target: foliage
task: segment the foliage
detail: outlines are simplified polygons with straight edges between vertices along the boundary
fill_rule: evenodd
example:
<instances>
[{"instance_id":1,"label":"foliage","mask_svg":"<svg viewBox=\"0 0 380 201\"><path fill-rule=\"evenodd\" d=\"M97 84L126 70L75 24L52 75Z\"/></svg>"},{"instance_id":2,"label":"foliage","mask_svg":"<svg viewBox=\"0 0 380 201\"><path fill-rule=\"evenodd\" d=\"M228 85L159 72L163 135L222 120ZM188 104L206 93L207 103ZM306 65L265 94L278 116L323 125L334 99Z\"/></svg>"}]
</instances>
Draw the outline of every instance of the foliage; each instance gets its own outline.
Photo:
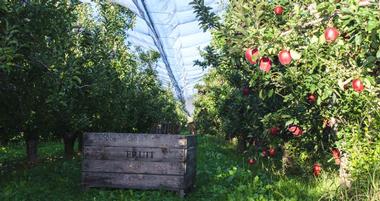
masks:
<instances>
[{"instance_id":1,"label":"foliage","mask_svg":"<svg viewBox=\"0 0 380 201\"><path fill-rule=\"evenodd\" d=\"M205 31L211 28L214 28L219 27L219 18L215 13L211 12L212 7L206 6L204 0L194 0L190 3L197 14L198 18L200 19L199 22L200 27Z\"/></svg>"},{"instance_id":2,"label":"foliage","mask_svg":"<svg viewBox=\"0 0 380 201\"><path fill-rule=\"evenodd\" d=\"M210 65L213 69L199 90L207 92L198 96L195 116L200 128L206 127L216 133L221 133L228 136L235 136L251 145L252 152L259 152L266 147L273 147L287 153L287 157L294 159L294 163L303 167L303 171L309 174L313 163L318 162L327 170L329 165L334 169L330 150L335 147L349 157L350 171L355 177L374 168L379 161L380 106L379 91L380 75L377 67L380 62L380 33L378 5L373 3L364 6L356 1L274 1L248 1L238 0L229 2L229 6L222 25L218 28L212 29L213 39L211 46L213 56L207 53L202 64ZM259 57L268 57L273 61L269 74L259 69L260 62L251 65L244 57L247 48L259 48ZM335 42L325 41L324 31L329 27L336 27L341 35ZM279 61L278 55L281 50L289 50L293 60L290 65L282 65ZM355 79L361 79L366 89L359 93L352 89L351 82ZM295 138L287 129L292 125L298 125L303 131L303 135ZM280 4L284 9L283 15L274 15L273 8ZM279 127L281 132L276 136L270 136L268 128ZM308 101L309 94L316 96L315 103ZM245 96L242 91L249 88L249 95ZM209 128L211 122L218 122L213 127ZM225 82L219 87L216 82Z\"/></svg>"}]
</instances>

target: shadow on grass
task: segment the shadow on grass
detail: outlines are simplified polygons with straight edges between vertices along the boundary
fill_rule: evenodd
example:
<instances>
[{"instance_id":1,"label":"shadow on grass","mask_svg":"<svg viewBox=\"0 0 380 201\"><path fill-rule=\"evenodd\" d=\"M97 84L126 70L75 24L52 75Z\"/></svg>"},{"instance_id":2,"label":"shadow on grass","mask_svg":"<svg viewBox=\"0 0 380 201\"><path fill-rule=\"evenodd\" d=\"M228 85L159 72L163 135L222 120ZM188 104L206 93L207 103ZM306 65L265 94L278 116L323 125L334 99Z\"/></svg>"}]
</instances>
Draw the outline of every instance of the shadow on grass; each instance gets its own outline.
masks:
<instances>
[{"instance_id":1,"label":"shadow on grass","mask_svg":"<svg viewBox=\"0 0 380 201\"><path fill-rule=\"evenodd\" d=\"M200 200L214 201L235 200L317 200L323 193L321 188L316 181L293 177L285 177L273 174L269 171L264 169L267 164L260 161L252 167L248 167L244 158L235 152L234 146L220 139L210 136L198 136L197 173L195 188L185 199L180 199L175 193L161 190L150 190L146 191L138 190L112 189L94 188L84 192L81 191L80 182L81 159L78 157L71 161L64 161L61 156L63 151L61 144L54 143L50 143L43 145L46 150L54 151L55 157L48 155L43 161L32 168L28 169L23 168L15 170L6 174L1 174L0 187L0 200L125 200L132 201L136 200L162 201L187 200L191 201Z\"/></svg>"}]
</instances>

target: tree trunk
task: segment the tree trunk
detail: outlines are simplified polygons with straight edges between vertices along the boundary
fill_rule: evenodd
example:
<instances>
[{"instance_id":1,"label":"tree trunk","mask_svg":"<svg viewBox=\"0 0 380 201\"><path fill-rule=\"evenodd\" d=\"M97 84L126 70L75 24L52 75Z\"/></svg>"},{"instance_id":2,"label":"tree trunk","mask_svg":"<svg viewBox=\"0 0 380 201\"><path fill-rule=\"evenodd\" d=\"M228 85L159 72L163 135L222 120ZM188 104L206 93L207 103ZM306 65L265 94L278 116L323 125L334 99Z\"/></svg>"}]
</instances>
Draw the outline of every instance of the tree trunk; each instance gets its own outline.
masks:
<instances>
[{"instance_id":1,"label":"tree trunk","mask_svg":"<svg viewBox=\"0 0 380 201\"><path fill-rule=\"evenodd\" d=\"M76 135L72 133L67 133L63 135L64 145L64 155L65 159L70 160L73 158L74 152L74 145L76 137Z\"/></svg>"},{"instance_id":2,"label":"tree trunk","mask_svg":"<svg viewBox=\"0 0 380 201\"><path fill-rule=\"evenodd\" d=\"M341 158L340 161L339 178L340 176L340 185L343 187L350 188L351 186L351 180L350 175L348 170L349 164L348 156L347 153L343 153Z\"/></svg>"},{"instance_id":3,"label":"tree trunk","mask_svg":"<svg viewBox=\"0 0 380 201\"><path fill-rule=\"evenodd\" d=\"M37 150L38 140L38 136L34 134L28 133L26 139L26 149L27 159L28 163L32 164L36 162L37 162L38 156Z\"/></svg>"},{"instance_id":4,"label":"tree trunk","mask_svg":"<svg viewBox=\"0 0 380 201\"><path fill-rule=\"evenodd\" d=\"M243 153L246 149L246 141L244 137L239 137L238 139L237 150L239 153Z\"/></svg>"},{"instance_id":5,"label":"tree trunk","mask_svg":"<svg viewBox=\"0 0 380 201\"><path fill-rule=\"evenodd\" d=\"M83 134L84 133L80 132L78 134L78 152L81 153L83 152Z\"/></svg>"}]
</instances>

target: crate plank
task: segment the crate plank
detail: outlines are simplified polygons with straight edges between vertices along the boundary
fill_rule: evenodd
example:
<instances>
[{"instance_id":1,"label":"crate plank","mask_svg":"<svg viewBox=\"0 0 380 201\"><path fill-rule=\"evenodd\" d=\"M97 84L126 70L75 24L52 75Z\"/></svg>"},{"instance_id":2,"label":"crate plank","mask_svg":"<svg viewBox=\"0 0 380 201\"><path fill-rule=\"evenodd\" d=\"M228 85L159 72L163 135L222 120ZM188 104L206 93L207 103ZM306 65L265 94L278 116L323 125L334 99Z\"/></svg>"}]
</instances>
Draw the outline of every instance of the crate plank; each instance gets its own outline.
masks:
<instances>
[{"instance_id":1,"label":"crate plank","mask_svg":"<svg viewBox=\"0 0 380 201\"><path fill-rule=\"evenodd\" d=\"M113 146L136 147L158 147L187 148L187 140L186 136L177 135L157 134L139 134L117 133L85 133L83 142L85 146Z\"/></svg>"},{"instance_id":2,"label":"crate plank","mask_svg":"<svg viewBox=\"0 0 380 201\"><path fill-rule=\"evenodd\" d=\"M83 151L85 159L106 160L129 160L152 161L159 161L163 162L170 161L186 161L186 154L185 149L171 148L156 148L134 147L118 147L104 146L106 147L100 146L84 146L84 151Z\"/></svg>"},{"instance_id":3,"label":"crate plank","mask_svg":"<svg viewBox=\"0 0 380 201\"><path fill-rule=\"evenodd\" d=\"M82 185L89 187L108 187L121 188L144 189L160 189L177 190L183 188L184 180L184 176L160 175L153 175L137 174L115 173L109 173L87 172L83 172L84 178Z\"/></svg>"},{"instance_id":4,"label":"crate plank","mask_svg":"<svg viewBox=\"0 0 380 201\"><path fill-rule=\"evenodd\" d=\"M183 184L187 187L185 188L189 188L194 185L196 176L196 147L192 147L194 148L187 150L187 158L186 160L190 162L188 164L187 162L185 177L185 184Z\"/></svg>"},{"instance_id":5,"label":"crate plank","mask_svg":"<svg viewBox=\"0 0 380 201\"><path fill-rule=\"evenodd\" d=\"M107 172L120 173L149 174L172 175L184 175L186 166L185 163L173 162L160 162L138 161L123 161L101 160L91 160L85 159L83 162L83 171L88 172Z\"/></svg>"}]
</instances>

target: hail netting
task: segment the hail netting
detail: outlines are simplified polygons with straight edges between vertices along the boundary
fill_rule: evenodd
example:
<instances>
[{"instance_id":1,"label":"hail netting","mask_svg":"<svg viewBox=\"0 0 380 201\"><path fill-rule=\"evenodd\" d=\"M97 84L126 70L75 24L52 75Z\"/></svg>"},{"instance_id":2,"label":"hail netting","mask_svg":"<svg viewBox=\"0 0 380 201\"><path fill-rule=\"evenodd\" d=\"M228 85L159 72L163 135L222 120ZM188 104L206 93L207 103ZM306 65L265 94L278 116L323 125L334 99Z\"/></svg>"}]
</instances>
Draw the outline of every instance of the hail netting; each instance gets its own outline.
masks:
<instances>
[{"instance_id":1,"label":"hail netting","mask_svg":"<svg viewBox=\"0 0 380 201\"><path fill-rule=\"evenodd\" d=\"M202 76L207 72L198 67L193 65L194 60L200 59L199 50L209 44L211 37L208 32L204 32L199 28L197 19L190 4L191 0L114 0L114 2L126 7L133 11L137 16L135 28L127 31L128 38L128 42L131 42L133 46L139 46L145 49L152 49L160 52L161 58L156 69L159 77L164 86L171 86L180 100L186 104L186 108L191 114L193 110L192 101L192 97L195 92L194 86L201 81ZM212 7L214 13L221 14L225 7L222 0L206 0L205 5Z\"/></svg>"}]
</instances>

